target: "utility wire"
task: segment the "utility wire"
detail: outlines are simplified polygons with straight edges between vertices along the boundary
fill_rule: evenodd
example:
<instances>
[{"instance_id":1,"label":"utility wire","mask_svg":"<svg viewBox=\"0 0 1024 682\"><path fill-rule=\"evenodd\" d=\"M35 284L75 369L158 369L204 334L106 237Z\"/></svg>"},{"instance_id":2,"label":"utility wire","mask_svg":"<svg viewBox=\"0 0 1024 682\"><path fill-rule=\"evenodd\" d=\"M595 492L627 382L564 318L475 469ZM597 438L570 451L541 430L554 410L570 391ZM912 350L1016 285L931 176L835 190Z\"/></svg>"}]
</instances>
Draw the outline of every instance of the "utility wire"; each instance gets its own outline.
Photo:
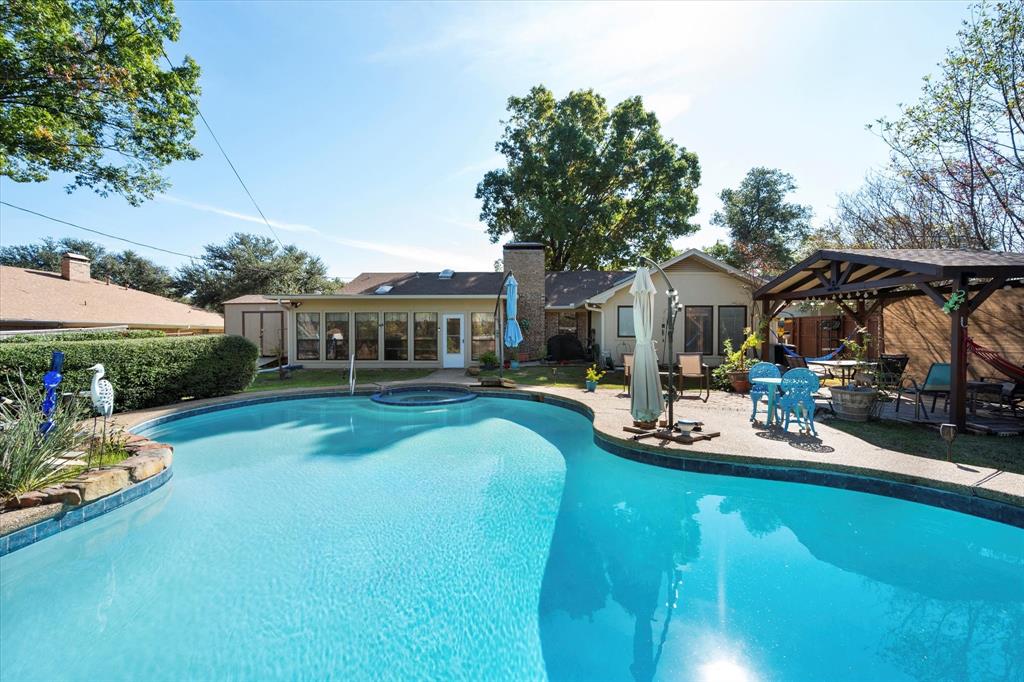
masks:
<instances>
[{"instance_id":1,"label":"utility wire","mask_svg":"<svg viewBox=\"0 0 1024 682\"><path fill-rule=\"evenodd\" d=\"M58 223L70 226L81 230L124 242L137 246L154 250L194 260L201 260L199 257L140 242L79 225L71 222L60 219L4 201L0 200L0 204L30 214Z\"/></svg>"},{"instance_id":2,"label":"utility wire","mask_svg":"<svg viewBox=\"0 0 1024 682\"><path fill-rule=\"evenodd\" d=\"M214 132L208 121L202 112L197 101L191 98L198 115L227 163L258 213L268 229L283 250L285 246L265 215L249 189L245 183L236 167L230 158ZM168 55L161 42L160 49L165 59L172 70L176 67Z\"/></svg>"}]
</instances>

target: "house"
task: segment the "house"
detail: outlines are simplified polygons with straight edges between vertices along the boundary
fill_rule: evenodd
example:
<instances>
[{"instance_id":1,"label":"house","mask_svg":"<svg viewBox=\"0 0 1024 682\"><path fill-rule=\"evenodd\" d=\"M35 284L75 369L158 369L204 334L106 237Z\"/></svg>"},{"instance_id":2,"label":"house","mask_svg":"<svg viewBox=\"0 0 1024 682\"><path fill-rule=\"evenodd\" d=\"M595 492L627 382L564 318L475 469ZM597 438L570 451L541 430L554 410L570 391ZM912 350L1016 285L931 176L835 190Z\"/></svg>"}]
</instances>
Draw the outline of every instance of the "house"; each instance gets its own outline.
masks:
<instances>
[{"instance_id":1,"label":"house","mask_svg":"<svg viewBox=\"0 0 1024 682\"><path fill-rule=\"evenodd\" d=\"M4 266L0 266L0 331L126 326L131 329L151 329L174 333L223 333L223 319L220 315L159 296L90 278L90 259L73 253L63 255L60 273Z\"/></svg>"},{"instance_id":2,"label":"house","mask_svg":"<svg viewBox=\"0 0 1024 682\"><path fill-rule=\"evenodd\" d=\"M268 356L280 337L275 315L284 317L283 343L290 361L309 367L345 367L353 354L360 367L465 367L478 362L484 353L496 350L494 316L505 272L513 272L519 284L518 315L525 339L517 351L524 360L546 357L548 339L559 334L575 335L585 347L595 344L601 355L618 365L633 348L632 297L629 291L634 271L586 271L546 272L542 244L513 242L503 247L504 272L385 272L359 274L339 293L274 296L247 296L225 302L226 332L253 337ZM745 274L693 248L661 264L678 292L683 309L676 326L674 352L702 352L710 365L720 361L723 340L729 338L738 346L752 317L751 291L759 284ZM663 280L655 273L658 294L655 307L655 325L663 339L667 302ZM260 343L260 334L274 340ZM667 357L663 341L658 348Z\"/></svg>"}]
</instances>

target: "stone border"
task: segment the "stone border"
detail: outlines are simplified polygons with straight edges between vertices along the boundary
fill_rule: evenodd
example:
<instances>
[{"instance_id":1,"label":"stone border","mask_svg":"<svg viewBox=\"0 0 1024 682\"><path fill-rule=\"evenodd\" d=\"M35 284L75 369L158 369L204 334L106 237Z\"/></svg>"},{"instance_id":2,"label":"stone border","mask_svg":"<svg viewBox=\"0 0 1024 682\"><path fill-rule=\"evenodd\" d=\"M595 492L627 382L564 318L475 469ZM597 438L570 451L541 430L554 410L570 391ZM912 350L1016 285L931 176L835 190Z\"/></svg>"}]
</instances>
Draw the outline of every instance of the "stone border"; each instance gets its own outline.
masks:
<instances>
[{"instance_id":1,"label":"stone border","mask_svg":"<svg viewBox=\"0 0 1024 682\"><path fill-rule=\"evenodd\" d=\"M597 446L611 454L642 463L685 471L818 485L902 499L984 518L1024 529L1024 507L972 494L886 478L880 475L867 475L806 466L769 465L727 460L708 453L697 456L681 455L631 441L616 438L593 426L593 440ZM273 402L323 397L349 397L348 391L336 389L295 389L269 396L222 400L214 404L191 408L183 408L139 422L133 429L140 430L175 420L236 407ZM575 412L594 422L594 411L587 404L568 398L531 390L462 386L482 396L542 402ZM367 397L375 393L375 389L357 389L353 395ZM445 384L429 384L440 388Z\"/></svg>"},{"instance_id":2,"label":"stone border","mask_svg":"<svg viewBox=\"0 0 1024 682\"><path fill-rule=\"evenodd\" d=\"M174 475L170 467L153 476L110 495L85 504L67 509L59 515L33 524L4 536L0 537L0 556L6 555L65 530L69 529L121 507L154 491L163 486Z\"/></svg>"}]
</instances>

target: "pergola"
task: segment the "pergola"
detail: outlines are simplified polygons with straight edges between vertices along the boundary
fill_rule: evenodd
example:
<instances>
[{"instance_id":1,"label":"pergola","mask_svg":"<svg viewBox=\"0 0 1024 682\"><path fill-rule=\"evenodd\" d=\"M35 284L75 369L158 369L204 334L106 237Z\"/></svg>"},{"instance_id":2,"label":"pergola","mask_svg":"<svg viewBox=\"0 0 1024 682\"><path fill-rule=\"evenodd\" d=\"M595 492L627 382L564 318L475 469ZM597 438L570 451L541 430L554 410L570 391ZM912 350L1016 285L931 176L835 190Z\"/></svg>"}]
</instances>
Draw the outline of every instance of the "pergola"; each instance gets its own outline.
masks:
<instances>
[{"instance_id":1,"label":"pergola","mask_svg":"<svg viewBox=\"0 0 1024 682\"><path fill-rule=\"evenodd\" d=\"M1024 286L1024 253L943 249L856 249L852 250L820 250L755 291L754 299L761 302L762 319L768 322L794 301L831 301L852 316L860 326L866 326L868 318L887 301L915 295L928 296L940 308L946 308L950 296L963 291L963 299L959 306L949 310L951 378L950 395L950 419L962 430L966 424L966 339L970 315L995 291L1006 286ZM769 342L766 336L761 355L767 359Z\"/></svg>"}]
</instances>

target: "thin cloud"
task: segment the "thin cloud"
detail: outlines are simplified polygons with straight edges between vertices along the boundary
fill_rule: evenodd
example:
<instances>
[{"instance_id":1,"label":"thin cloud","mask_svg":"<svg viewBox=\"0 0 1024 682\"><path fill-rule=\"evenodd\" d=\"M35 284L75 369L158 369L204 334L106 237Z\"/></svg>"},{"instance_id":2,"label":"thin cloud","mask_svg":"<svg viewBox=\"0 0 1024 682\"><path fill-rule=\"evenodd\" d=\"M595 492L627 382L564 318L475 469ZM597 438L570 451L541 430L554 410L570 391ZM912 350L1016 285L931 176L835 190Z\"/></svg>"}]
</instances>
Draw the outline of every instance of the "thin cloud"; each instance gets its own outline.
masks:
<instances>
[{"instance_id":1,"label":"thin cloud","mask_svg":"<svg viewBox=\"0 0 1024 682\"><path fill-rule=\"evenodd\" d=\"M310 235L338 245L377 253L439 268L454 267L463 270L478 270L482 263L450 252L432 249L419 245L396 244L350 239L335 236L313 226L268 219L269 224L276 228L292 232ZM263 225L263 220L258 216L191 201L168 195L161 195L159 199L166 202L242 221Z\"/></svg>"}]
</instances>

